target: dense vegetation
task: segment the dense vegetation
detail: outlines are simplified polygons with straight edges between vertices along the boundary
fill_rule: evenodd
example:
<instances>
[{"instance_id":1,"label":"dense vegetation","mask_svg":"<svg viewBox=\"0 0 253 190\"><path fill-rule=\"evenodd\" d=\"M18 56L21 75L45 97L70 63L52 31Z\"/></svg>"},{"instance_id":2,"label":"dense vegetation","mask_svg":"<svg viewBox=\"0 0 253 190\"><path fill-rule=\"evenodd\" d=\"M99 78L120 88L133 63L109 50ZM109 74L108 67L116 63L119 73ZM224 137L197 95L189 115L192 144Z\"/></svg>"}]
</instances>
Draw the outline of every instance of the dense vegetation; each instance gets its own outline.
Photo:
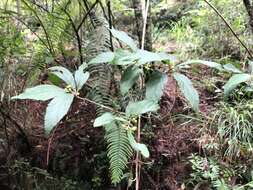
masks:
<instances>
[{"instance_id":1,"label":"dense vegetation","mask_svg":"<svg viewBox=\"0 0 253 190\"><path fill-rule=\"evenodd\" d=\"M182 190L187 189L248 190L253 189L253 104L252 100L253 84L253 2L248 0L132 0L1 0L0 5L0 189L48 190L105 189Z\"/></svg>"}]
</instances>

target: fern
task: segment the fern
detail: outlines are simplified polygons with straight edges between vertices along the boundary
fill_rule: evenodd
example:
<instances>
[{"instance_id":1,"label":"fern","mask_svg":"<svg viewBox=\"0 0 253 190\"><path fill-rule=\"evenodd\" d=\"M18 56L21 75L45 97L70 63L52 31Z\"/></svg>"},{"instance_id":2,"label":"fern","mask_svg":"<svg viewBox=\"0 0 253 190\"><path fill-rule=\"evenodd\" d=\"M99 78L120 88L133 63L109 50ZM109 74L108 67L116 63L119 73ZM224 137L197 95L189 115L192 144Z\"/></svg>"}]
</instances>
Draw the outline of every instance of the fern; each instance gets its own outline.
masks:
<instances>
[{"instance_id":1,"label":"fern","mask_svg":"<svg viewBox=\"0 0 253 190\"><path fill-rule=\"evenodd\" d=\"M28 86L32 86L33 84L40 75L41 71L45 71L46 68L48 68L48 63L52 63L54 59L52 58L60 57L59 55L63 50L63 43L67 42L71 42L73 39L72 35L69 34L70 26L67 16L63 13L62 9L65 7L66 3L65 1L61 1L56 3L52 12L46 11L33 3L35 2L27 1L22 1L24 7L29 14L34 15L34 19L30 22L38 23L42 26L38 27L29 27L37 36L39 40L35 43L33 43L33 48L29 49L30 52L27 53L28 56L31 56L31 61L32 59L33 66L29 72L28 81ZM30 21L27 17L24 23ZM26 27L32 24L27 23Z\"/></svg>"},{"instance_id":2,"label":"fern","mask_svg":"<svg viewBox=\"0 0 253 190\"><path fill-rule=\"evenodd\" d=\"M213 186L214 187L218 190L231 190L231 189L228 184L223 180L225 179L219 179L217 180L212 182Z\"/></svg>"},{"instance_id":3,"label":"fern","mask_svg":"<svg viewBox=\"0 0 253 190\"><path fill-rule=\"evenodd\" d=\"M105 139L107 143L108 155L107 153L110 163L110 170L112 183L115 184L119 183L121 180L128 161L132 154L132 150L128 139L126 130L122 127L120 123L115 122L105 127ZM115 108L113 100L111 96L111 90L112 82L114 81L112 73L112 68L110 65L102 63L103 64L95 64L89 66L88 70L91 75L90 80L90 86L92 86L90 97L96 102L100 104ZM96 56L100 53L108 51L110 44L110 34L107 27L107 23L101 17L97 18L94 12L92 12L92 17L95 28L92 36L88 39L91 39L90 43L87 45L88 49L87 54L88 59L94 58ZM105 111L109 111L101 107L97 107L97 114L102 115ZM117 101L116 103L118 106L119 104Z\"/></svg>"},{"instance_id":4,"label":"fern","mask_svg":"<svg viewBox=\"0 0 253 190\"><path fill-rule=\"evenodd\" d=\"M252 113L252 105L251 101L242 101L235 104L236 106L226 103L221 103L221 107L214 116L218 123L213 127L218 126L217 134L220 138L220 142L223 144L225 149L224 156L227 156L233 159L237 158L243 150L250 150L251 145L253 140L252 139L253 126L252 121L253 120ZM249 152L246 155L244 151L244 156L250 155ZM225 144L222 142L228 142Z\"/></svg>"},{"instance_id":5,"label":"fern","mask_svg":"<svg viewBox=\"0 0 253 190\"><path fill-rule=\"evenodd\" d=\"M112 79L112 71L111 67L107 64L98 64L94 65L89 65L88 70L91 76L90 85L92 88L90 95L93 100L94 101L100 104L112 107L112 99L110 96L111 85ZM87 48L86 56L88 60L92 59L93 58L100 53L106 51L108 51L109 47L109 42L110 36L109 31L108 31L106 22L101 18L96 18L95 13L91 13L93 14L92 18L94 23L95 23L95 29L91 32L92 34L90 37L90 43L87 44ZM104 109L100 107L97 107L97 114L100 115L104 113Z\"/></svg>"},{"instance_id":6,"label":"fern","mask_svg":"<svg viewBox=\"0 0 253 190\"><path fill-rule=\"evenodd\" d=\"M107 141L108 145L108 154L107 154L110 161L110 166L112 183L116 184L120 182L122 178L124 169L125 169L129 159L132 155L132 151L127 135L126 130L118 123L113 122L105 127L106 131L105 140Z\"/></svg>"}]
</instances>

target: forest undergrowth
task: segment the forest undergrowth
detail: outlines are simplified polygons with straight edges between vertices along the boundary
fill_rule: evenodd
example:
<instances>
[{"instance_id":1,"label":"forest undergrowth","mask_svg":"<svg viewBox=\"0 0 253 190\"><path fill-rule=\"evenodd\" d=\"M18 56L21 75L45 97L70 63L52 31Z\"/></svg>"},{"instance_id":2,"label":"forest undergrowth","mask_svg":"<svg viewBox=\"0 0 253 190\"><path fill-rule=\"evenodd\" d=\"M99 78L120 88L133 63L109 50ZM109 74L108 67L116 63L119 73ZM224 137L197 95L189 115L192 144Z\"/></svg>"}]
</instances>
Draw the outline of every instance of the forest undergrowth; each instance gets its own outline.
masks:
<instances>
[{"instance_id":1,"label":"forest undergrowth","mask_svg":"<svg viewBox=\"0 0 253 190\"><path fill-rule=\"evenodd\" d=\"M252 153L253 139L252 97L253 85L252 29L249 8L253 6L253 2L236 0L170 1L163 0L143 1L134 0L130 1L75 0L39 1L25 0L9 1L0 1L0 189L49 190L65 189L124 190L199 190L248 190L253 189Z\"/></svg>"}]
</instances>

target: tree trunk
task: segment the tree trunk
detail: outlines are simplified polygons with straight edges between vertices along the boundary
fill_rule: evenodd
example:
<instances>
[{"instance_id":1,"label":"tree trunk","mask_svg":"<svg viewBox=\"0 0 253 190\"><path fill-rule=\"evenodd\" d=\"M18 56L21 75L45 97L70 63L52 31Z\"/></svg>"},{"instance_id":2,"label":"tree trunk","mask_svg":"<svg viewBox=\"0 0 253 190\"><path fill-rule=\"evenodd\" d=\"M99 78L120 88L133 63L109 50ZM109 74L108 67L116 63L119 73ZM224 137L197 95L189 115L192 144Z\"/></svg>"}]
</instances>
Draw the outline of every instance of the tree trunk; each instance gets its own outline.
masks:
<instances>
[{"instance_id":1,"label":"tree trunk","mask_svg":"<svg viewBox=\"0 0 253 190\"><path fill-rule=\"evenodd\" d=\"M149 6L147 21L146 28L145 44L144 46L146 50L152 51L152 21L151 10L151 6Z\"/></svg>"},{"instance_id":2,"label":"tree trunk","mask_svg":"<svg viewBox=\"0 0 253 190\"><path fill-rule=\"evenodd\" d=\"M251 0L243 0L244 4L249 16L249 24L251 28L252 33L253 31L253 2L252 4Z\"/></svg>"},{"instance_id":3,"label":"tree trunk","mask_svg":"<svg viewBox=\"0 0 253 190\"><path fill-rule=\"evenodd\" d=\"M138 38L139 46L141 46L142 36L142 30L143 26L142 21L143 20L142 17L141 2L138 0L132 0L133 9L134 9L135 20L134 27L135 31L134 32L137 36Z\"/></svg>"},{"instance_id":4,"label":"tree trunk","mask_svg":"<svg viewBox=\"0 0 253 190\"><path fill-rule=\"evenodd\" d=\"M138 38L139 45L141 48L142 39L143 23L143 19L142 10L141 1L139 0L132 0L132 5L134 9L135 19L134 27L135 29L134 33L136 34ZM149 6L148 16L147 21L146 29L145 42L145 46L144 44L145 49L151 51L152 49L152 27L151 10L151 6Z\"/></svg>"}]
</instances>

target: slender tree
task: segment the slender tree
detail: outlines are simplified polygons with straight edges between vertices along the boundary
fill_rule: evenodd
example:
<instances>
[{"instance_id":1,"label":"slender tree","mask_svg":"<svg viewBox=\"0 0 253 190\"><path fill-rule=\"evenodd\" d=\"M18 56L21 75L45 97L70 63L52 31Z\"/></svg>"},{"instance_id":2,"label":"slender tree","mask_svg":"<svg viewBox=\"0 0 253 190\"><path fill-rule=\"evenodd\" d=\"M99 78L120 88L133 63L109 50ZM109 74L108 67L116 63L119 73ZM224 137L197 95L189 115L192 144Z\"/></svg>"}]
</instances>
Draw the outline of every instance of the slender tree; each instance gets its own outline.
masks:
<instances>
[{"instance_id":1,"label":"slender tree","mask_svg":"<svg viewBox=\"0 0 253 190\"><path fill-rule=\"evenodd\" d=\"M141 0L132 0L132 6L134 9L135 21L134 26L135 24L135 32L138 38L138 41L141 48L142 38L143 20L142 9ZM149 6L147 21L146 26L145 44L144 46L146 50L152 51L152 28L151 11L151 6Z\"/></svg>"}]
</instances>

